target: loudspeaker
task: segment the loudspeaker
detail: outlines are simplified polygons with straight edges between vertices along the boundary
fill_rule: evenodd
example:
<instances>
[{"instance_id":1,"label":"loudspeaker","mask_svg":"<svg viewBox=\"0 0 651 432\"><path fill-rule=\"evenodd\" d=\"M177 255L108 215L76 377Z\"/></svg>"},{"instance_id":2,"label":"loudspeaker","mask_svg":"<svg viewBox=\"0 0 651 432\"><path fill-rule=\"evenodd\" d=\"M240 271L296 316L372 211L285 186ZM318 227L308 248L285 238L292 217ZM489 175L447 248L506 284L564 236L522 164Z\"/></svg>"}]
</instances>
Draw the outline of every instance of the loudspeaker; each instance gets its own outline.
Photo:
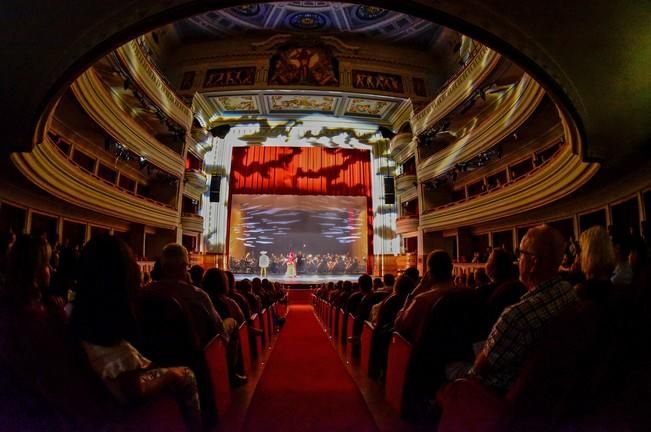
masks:
<instances>
[{"instance_id":1,"label":"loudspeaker","mask_svg":"<svg viewBox=\"0 0 651 432\"><path fill-rule=\"evenodd\" d=\"M395 133L387 127L381 126L378 130L382 136L384 138L388 139L392 139L395 135Z\"/></svg>"},{"instance_id":2,"label":"loudspeaker","mask_svg":"<svg viewBox=\"0 0 651 432\"><path fill-rule=\"evenodd\" d=\"M213 136L213 137L217 137L223 139L224 139L226 135L227 135L231 128L231 126L227 124L225 124L216 127L210 130L210 131Z\"/></svg>"},{"instance_id":3,"label":"loudspeaker","mask_svg":"<svg viewBox=\"0 0 651 432\"><path fill-rule=\"evenodd\" d=\"M222 176L212 176L210 185L209 194L209 201L212 202L219 202L220 200L220 188Z\"/></svg>"},{"instance_id":4,"label":"loudspeaker","mask_svg":"<svg viewBox=\"0 0 651 432\"><path fill-rule=\"evenodd\" d=\"M395 186L394 177L390 176L385 176L384 179L385 202L385 204L391 205L395 204Z\"/></svg>"}]
</instances>

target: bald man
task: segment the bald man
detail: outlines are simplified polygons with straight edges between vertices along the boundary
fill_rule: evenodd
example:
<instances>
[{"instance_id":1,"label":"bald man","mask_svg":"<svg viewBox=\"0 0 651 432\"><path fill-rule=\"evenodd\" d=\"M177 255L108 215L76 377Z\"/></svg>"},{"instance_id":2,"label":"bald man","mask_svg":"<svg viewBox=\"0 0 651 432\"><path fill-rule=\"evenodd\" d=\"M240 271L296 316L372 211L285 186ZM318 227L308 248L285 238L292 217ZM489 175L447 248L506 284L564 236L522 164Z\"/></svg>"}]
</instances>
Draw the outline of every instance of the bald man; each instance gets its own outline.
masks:
<instances>
[{"instance_id":1,"label":"bald man","mask_svg":"<svg viewBox=\"0 0 651 432\"><path fill-rule=\"evenodd\" d=\"M506 392L517 376L533 346L537 341L544 327L565 308L577 300L571 284L560 279L559 270L564 250L564 239L558 231L548 225L542 225L529 230L520 244L519 269L521 282L526 286L527 290L518 303L506 308L493 328L482 351L478 356L470 373L499 392Z\"/></svg>"}]
</instances>

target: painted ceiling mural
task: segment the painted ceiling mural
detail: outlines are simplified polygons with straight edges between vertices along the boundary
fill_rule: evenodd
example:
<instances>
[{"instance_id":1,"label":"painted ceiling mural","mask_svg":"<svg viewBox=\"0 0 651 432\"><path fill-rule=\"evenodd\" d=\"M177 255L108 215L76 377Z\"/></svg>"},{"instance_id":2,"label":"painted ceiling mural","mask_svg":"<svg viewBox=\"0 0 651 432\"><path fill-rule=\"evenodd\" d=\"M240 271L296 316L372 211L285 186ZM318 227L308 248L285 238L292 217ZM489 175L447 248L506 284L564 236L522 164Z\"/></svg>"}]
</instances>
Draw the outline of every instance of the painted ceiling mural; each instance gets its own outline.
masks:
<instances>
[{"instance_id":1,"label":"painted ceiling mural","mask_svg":"<svg viewBox=\"0 0 651 432\"><path fill-rule=\"evenodd\" d=\"M441 27L426 20L373 6L319 1L299 1L295 2L285 2L253 4L212 11L180 21L175 24L180 36L184 41L221 39L244 33L271 31L317 32L322 33L351 33L365 36L374 39L415 44L425 48L430 46L441 31Z\"/></svg>"}]
</instances>

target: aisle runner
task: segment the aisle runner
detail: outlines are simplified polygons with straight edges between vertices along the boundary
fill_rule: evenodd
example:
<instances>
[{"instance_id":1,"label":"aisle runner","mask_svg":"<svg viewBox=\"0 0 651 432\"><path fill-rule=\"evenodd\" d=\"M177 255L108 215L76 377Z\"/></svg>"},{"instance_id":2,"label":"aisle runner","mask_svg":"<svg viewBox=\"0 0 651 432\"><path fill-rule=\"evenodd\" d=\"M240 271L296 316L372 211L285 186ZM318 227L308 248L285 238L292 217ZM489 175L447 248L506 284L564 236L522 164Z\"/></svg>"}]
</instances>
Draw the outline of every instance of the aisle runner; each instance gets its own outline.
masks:
<instances>
[{"instance_id":1,"label":"aisle runner","mask_svg":"<svg viewBox=\"0 0 651 432\"><path fill-rule=\"evenodd\" d=\"M264 431L279 431L283 432L302 431L349 431L353 432L378 431L361 394L349 375L313 314L312 307L307 305L292 305L287 320L266 367L251 404L243 430L259 432Z\"/></svg>"}]
</instances>

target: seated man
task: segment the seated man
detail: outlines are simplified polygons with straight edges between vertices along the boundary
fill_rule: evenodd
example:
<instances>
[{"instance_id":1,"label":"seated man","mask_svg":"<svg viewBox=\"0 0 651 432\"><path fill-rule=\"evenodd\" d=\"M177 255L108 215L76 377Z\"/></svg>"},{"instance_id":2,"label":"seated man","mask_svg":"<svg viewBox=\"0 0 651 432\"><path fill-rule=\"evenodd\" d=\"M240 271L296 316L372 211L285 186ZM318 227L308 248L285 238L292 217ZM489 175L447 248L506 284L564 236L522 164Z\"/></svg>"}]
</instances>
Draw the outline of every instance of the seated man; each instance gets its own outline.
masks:
<instances>
[{"instance_id":1,"label":"seated man","mask_svg":"<svg viewBox=\"0 0 651 432\"><path fill-rule=\"evenodd\" d=\"M441 297L453 289L452 271L453 267L452 261L448 253L442 250L436 250L429 254L427 260L428 270L423 279L413 292L407 296L407 300L404 306L397 315L394 325L394 330L412 342L419 340L423 332L428 316L434 305Z\"/></svg>"},{"instance_id":2,"label":"seated man","mask_svg":"<svg viewBox=\"0 0 651 432\"><path fill-rule=\"evenodd\" d=\"M531 349L547 324L576 301L576 296L570 283L561 280L559 276L559 267L562 260L564 243L562 235L551 226L543 225L529 230L521 242L519 262L520 279L528 291L518 303L506 308L493 328L482 351L477 357L470 373L477 377L487 385L500 392L505 392L515 380Z\"/></svg>"},{"instance_id":3,"label":"seated man","mask_svg":"<svg viewBox=\"0 0 651 432\"><path fill-rule=\"evenodd\" d=\"M224 333L227 338L237 327L235 320L223 321L215 309L208 295L200 289L190 283L187 270L189 262L187 250L180 244L169 244L163 248L161 258L162 276L160 281L151 283L147 289L155 290L158 294L163 294L173 298L179 302L189 318L191 327L198 339L198 349L202 349L217 333Z\"/></svg>"}]
</instances>

